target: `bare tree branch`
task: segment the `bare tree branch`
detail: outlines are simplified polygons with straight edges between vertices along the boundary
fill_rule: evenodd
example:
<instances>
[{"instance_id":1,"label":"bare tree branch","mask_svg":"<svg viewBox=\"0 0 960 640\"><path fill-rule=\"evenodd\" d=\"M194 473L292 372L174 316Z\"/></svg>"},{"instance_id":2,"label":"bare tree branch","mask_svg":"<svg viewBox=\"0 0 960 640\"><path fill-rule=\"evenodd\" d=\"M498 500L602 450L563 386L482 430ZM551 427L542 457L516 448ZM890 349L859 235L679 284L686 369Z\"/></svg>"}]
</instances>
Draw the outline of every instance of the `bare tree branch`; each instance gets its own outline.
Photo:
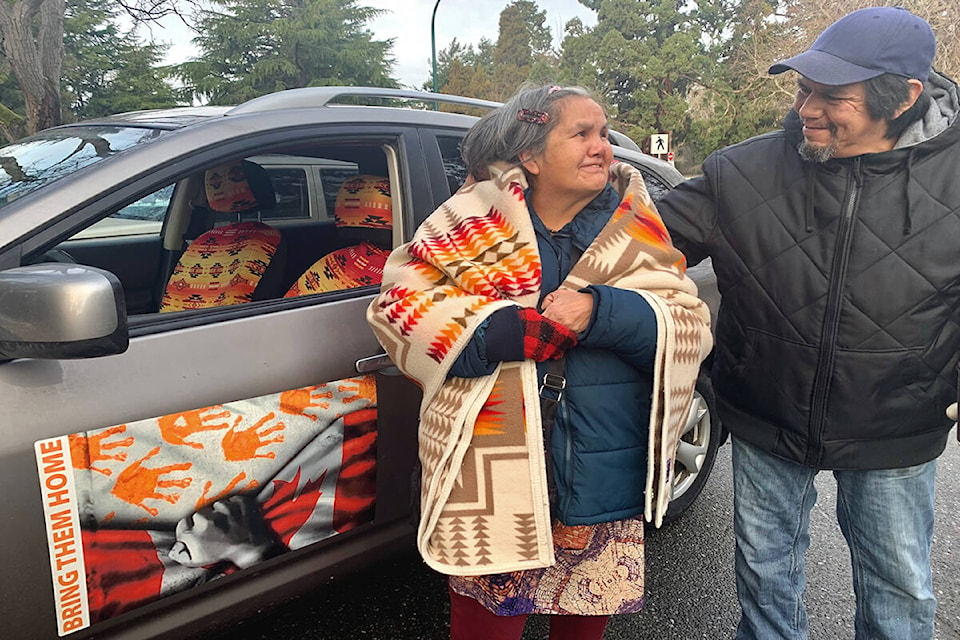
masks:
<instances>
[{"instance_id":1,"label":"bare tree branch","mask_svg":"<svg viewBox=\"0 0 960 640\"><path fill-rule=\"evenodd\" d=\"M174 15L180 18L185 24L190 25L190 17L199 10L203 8L203 0L117 0L117 4L128 14L135 23L141 23L156 22L168 16Z\"/></svg>"}]
</instances>

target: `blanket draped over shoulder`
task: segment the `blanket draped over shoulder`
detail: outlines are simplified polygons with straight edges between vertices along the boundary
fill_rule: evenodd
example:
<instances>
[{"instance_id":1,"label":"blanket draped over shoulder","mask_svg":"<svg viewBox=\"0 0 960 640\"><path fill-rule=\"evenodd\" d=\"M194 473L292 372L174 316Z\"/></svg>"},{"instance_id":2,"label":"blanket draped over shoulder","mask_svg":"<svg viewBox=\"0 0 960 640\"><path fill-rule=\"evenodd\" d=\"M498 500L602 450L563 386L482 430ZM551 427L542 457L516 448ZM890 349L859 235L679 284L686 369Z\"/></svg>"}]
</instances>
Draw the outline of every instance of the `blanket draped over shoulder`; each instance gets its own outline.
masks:
<instances>
[{"instance_id":1,"label":"blanket draped over shoulder","mask_svg":"<svg viewBox=\"0 0 960 640\"><path fill-rule=\"evenodd\" d=\"M524 192L528 184L520 167L491 166L489 179L463 187L422 223L411 242L394 250L386 264L381 292L368 309L368 321L393 362L423 389L419 434L422 483L418 547L427 565L449 575L478 575L548 566L554 562L536 362L503 362L492 375L469 379L448 376L448 371L477 326L495 310L511 305L536 307L541 293L541 262ZM712 346L708 308L697 296L696 286L685 273L686 260L674 247L646 189L640 172L626 163L614 163L610 178L623 199L609 222L583 254L561 286L577 291L592 283L634 290L649 302L659 321L651 416L645 516L659 526L671 496L673 460L701 362Z\"/></svg>"}]
</instances>

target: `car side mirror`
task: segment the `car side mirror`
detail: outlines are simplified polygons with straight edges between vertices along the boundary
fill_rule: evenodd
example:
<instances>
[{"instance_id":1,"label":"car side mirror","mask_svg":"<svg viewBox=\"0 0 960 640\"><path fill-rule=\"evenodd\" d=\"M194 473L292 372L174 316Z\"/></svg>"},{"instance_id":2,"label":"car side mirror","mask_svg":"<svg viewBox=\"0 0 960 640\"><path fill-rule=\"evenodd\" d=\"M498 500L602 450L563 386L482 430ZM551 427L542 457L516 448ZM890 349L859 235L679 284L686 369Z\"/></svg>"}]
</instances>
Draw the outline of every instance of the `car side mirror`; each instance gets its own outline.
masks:
<instances>
[{"instance_id":1,"label":"car side mirror","mask_svg":"<svg viewBox=\"0 0 960 640\"><path fill-rule=\"evenodd\" d=\"M21 358L56 359L89 358L122 353L127 349L129 342L126 310L122 286L116 276L108 271L76 264L44 263L0 271L0 361Z\"/></svg>"}]
</instances>

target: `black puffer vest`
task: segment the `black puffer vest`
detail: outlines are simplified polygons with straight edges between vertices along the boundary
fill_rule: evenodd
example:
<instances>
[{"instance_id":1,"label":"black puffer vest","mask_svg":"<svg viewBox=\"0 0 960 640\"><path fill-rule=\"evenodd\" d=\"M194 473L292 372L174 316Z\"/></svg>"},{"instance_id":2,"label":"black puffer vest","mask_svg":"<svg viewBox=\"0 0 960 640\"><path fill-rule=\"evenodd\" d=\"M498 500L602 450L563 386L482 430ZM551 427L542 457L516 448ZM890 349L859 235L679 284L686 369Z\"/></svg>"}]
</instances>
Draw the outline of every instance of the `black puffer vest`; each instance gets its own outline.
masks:
<instances>
[{"instance_id":1,"label":"black puffer vest","mask_svg":"<svg viewBox=\"0 0 960 640\"><path fill-rule=\"evenodd\" d=\"M757 137L712 154L703 165L703 175L682 184L657 205L676 243L693 264L711 255L722 299L717 325L713 378L722 422L733 434L779 456L816 468L835 469L895 468L926 462L942 453L951 423L943 412L957 396L956 368L960 339L960 117L938 135L910 147L818 164L801 160L796 148L802 136L795 112L781 131Z\"/></svg>"}]
</instances>

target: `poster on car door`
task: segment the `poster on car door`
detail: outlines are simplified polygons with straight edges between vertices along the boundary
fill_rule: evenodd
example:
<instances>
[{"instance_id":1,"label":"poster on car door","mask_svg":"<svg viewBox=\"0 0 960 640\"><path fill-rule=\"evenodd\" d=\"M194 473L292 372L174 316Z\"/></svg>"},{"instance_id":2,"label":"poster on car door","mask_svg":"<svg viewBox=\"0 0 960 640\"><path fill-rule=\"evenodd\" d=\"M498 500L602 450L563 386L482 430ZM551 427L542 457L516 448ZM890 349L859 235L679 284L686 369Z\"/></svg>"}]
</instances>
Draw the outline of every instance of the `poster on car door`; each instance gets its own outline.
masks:
<instances>
[{"instance_id":1,"label":"poster on car door","mask_svg":"<svg viewBox=\"0 0 960 640\"><path fill-rule=\"evenodd\" d=\"M375 494L376 414L375 384L372 377L359 377L37 441L35 445L60 637L121 613L326 538L372 520Z\"/></svg>"}]
</instances>

